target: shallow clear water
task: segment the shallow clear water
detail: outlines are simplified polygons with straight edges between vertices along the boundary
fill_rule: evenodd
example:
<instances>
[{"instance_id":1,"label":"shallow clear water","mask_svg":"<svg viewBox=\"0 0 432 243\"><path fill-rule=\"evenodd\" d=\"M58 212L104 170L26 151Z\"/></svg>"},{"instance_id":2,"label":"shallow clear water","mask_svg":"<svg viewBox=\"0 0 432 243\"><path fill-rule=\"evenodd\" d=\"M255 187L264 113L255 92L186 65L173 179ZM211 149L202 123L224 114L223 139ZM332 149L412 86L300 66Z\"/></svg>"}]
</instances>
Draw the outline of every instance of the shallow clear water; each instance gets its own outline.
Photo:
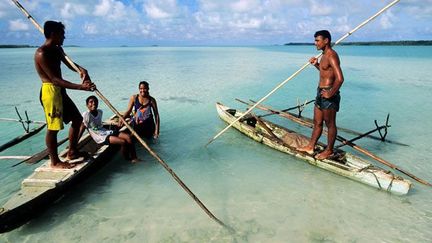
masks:
<instances>
[{"instance_id":1,"label":"shallow clear water","mask_svg":"<svg viewBox=\"0 0 432 243\"><path fill-rule=\"evenodd\" d=\"M298 69L315 53L314 46L274 46L270 47L155 47L133 48L65 48L73 60L87 68L102 94L120 111L125 110L129 96L137 92L138 80L149 80L152 95L157 99L161 116L161 138L150 145L170 166L211 212L237 232L232 233L222 228L208 217L157 162L142 148L138 148L139 155L145 162L132 166L118 155L97 173L74 189L40 216L22 227L0 236L0 241L15 242L267 242L424 242L432 240L432 199L431 188L415 182L414 187L407 196L395 196L347 179L310 165L257 143L231 128L205 149L206 142L227 125L217 117L215 106L217 101L236 108L246 108L234 98L258 100ZM358 144L423 179L432 182L432 150L430 146L432 111L429 101L432 90L432 79L430 75L432 47L377 47L343 46L338 48L346 81L343 86L341 111L338 115L338 125L364 132L374 128L374 119L382 125L388 112L391 126L387 138L411 145L406 147L365 139L360 140ZM44 120L38 98L40 83L33 67L33 49L0 49L0 117L16 118L14 105L23 113L26 109L32 120ZM281 109L295 105L297 100L314 99L318 75L314 68L309 67L268 99L265 103ZM37 167L24 165L10 168L17 161L0 159L1 205L20 188L20 182ZM30 155L44 149L44 131L37 135L1 153L0 155ZM20 124L0 122L0 144L4 143L24 132ZM67 91L82 112L85 108L84 100L91 93L79 91ZM270 119L310 135L310 130L298 127L285 120L274 117ZM77 75L63 68L64 76L74 82L78 81ZM101 102L106 118L112 112ZM303 112L304 116L311 116L312 105ZM64 130L58 137L67 136Z\"/></svg>"}]
</instances>

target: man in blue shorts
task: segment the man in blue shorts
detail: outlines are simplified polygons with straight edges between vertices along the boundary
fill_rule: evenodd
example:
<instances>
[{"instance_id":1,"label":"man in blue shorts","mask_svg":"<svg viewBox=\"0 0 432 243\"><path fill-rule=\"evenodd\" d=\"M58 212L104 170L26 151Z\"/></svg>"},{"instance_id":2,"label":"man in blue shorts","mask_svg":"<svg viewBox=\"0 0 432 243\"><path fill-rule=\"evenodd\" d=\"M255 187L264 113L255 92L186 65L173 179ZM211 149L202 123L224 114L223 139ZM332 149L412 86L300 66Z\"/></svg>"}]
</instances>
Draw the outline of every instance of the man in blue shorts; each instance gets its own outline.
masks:
<instances>
[{"instance_id":1,"label":"man in blue shorts","mask_svg":"<svg viewBox=\"0 0 432 243\"><path fill-rule=\"evenodd\" d=\"M331 36L328 30L323 30L315 32L315 45L318 50L322 50L323 54L320 61L314 57L310 58L310 63L316 67L319 71L319 76L320 76L314 110L314 126L310 142L307 146L299 148L298 150L310 154L314 153L315 146L322 133L324 121L328 130L328 141L326 149L314 157L317 159L322 160L330 157L333 153L334 144L337 136L336 118L336 114L339 109L340 99L340 94L339 90L344 80L343 74L340 65L340 61L337 53L331 48Z\"/></svg>"}]
</instances>

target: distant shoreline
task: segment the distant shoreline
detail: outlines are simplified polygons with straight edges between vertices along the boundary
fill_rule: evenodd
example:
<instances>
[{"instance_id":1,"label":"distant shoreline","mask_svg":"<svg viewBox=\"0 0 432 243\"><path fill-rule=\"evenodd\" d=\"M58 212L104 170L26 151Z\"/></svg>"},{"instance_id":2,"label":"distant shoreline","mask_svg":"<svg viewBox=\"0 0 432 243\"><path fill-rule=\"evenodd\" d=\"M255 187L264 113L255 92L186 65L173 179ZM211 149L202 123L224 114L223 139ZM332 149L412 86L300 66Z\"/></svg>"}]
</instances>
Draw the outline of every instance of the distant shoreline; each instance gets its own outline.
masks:
<instances>
[{"instance_id":1,"label":"distant shoreline","mask_svg":"<svg viewBox=\"0 0 432 243\"><path fill-rule=\"evenodd\" d=\"M0 48L34 48L37 46L25 45L0 45Z\"/></svg>"},{"instance_id":2,"label":"distant shoreline","mask_svg":"<svg viewBox=\"0 0 432 243\"><path fill-rule=\"evenodd\" d=\"M16 45L2 44L4 45L0 45L0 48L36 48L39 46L25 45ZM67 46L64 47L79 47L81 46L71 45L67 45Z\"/></svg>"},{"instance_id":3,"label":"distant shoreline","mask_svg":"<svg viewBox=\"0 0 432 243\"><path fill-rule=\"evenodd\" d=\"M362 42L345 42L339 43L339 45L356 46L431 46L432 44L432 40L426 40L412 41L406 40L408 41L382 41ZM283 45L288 46L309 45L315 45L312 43L303 43L299 42L295 43L290 42Z\"/></svg>"}]
</instances>

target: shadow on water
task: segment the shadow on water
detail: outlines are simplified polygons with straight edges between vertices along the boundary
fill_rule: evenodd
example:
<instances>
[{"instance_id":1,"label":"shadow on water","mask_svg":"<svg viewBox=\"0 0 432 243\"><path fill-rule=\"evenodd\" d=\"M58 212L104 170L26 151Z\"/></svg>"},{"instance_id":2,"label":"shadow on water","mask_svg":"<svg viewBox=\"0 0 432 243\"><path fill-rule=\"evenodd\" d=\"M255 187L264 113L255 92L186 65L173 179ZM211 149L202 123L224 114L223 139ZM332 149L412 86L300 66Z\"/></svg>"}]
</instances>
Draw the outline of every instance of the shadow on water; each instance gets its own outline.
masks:
<instances>
[{"instance_id":1,"label":"shadow on water","mask_svg":"<svg viewBox=\"0 0 432 243\"><path fill-rule=\"evenodd\" d=\"M168 97L164 97L160 98L161 100L166 101L172 101L182 103L186 103L195 104L202 103L202 102L196 99L188 98L189 97L177 96L170 96Z\"/></svg>"}]
</instances>

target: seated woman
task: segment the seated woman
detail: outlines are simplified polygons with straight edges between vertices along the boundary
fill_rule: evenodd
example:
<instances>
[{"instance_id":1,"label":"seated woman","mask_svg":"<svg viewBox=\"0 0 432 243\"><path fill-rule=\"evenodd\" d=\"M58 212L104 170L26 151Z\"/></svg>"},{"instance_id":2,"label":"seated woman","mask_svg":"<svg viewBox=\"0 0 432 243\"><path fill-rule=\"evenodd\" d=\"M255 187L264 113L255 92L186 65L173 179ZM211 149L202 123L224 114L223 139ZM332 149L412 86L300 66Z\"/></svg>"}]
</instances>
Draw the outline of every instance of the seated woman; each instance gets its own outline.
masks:
<instances>
[{"instance_id":1,"label":"seated woman","mask_svg":"<svg viewBox=\"0 0 432 243\"><path fill-rule=\"evenodd\" d=\"M91 136L96 143L101 144L116 144L121 145L122 152L125 159L129 160L133 163L140 161L137 157L135 147L129 134L122 132L115 131L106 129L102 125L102 119L103 111L98 109L98 99L94 96L89 96L86 100L86 105L89 111L86 111L82 114L83 118L83 122L80 129L79 138L83 133L86 127Z\"/></svg>"},{"instance_id":2,"label":"seated woman","mask_svg":"<svg viewBox=\"0 0 432 243\"><path fill-rule=\"evenodd\" d=\"M160 120L156 100L149 93L149 84L145 81L141 81L139 84L139 94L131 95L127 110L125 113L124 118L128 118L133 110L133 115L131 123L134 129L140 136L148 139L152 137L156 139L159 137Z\"/></svg>"}]
</instances>

